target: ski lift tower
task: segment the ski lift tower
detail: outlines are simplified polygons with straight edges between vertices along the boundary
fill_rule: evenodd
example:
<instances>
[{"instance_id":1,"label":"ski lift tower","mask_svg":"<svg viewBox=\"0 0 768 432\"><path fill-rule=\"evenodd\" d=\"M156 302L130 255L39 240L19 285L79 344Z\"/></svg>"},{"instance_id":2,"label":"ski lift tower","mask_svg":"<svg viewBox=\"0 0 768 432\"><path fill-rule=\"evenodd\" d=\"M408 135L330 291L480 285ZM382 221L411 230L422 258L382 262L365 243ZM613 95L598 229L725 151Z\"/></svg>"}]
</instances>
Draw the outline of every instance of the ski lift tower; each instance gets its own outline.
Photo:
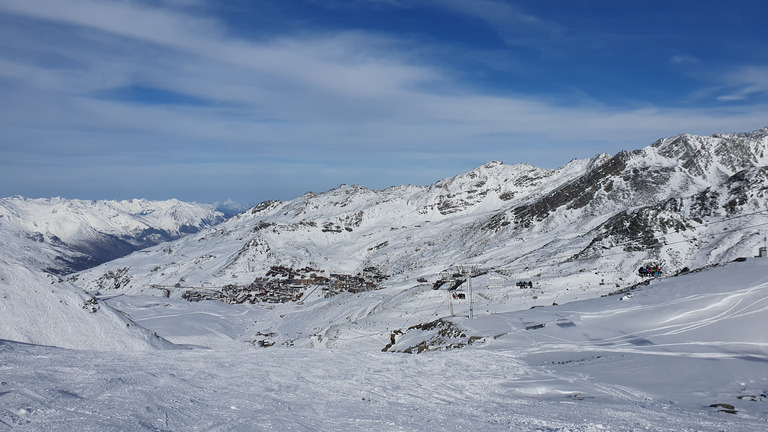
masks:
<instances>
[{"instance_id":1,"label":"ski lift tower","mask_svg":"<svg viewBox=\"0 0 768 432\"><path fill-rule=\"evenodd\" d=\"M467 277L468 288L469 302L469 319L473 319L473 306L472 283L471 278L474 271L476 271L478 267L476 264L463 264L457 266L458 271L466 275Z\"/></svg>"},{"instance_id":2,"label":"ski lift tower","mask_svg":"<svg viewBox=\"0 0 768 432\"><path fill-rule=\"evenodd\" d=\"M445 283L453 284L455 281L452 276L452 272L446 271L440 273L440 277L439 275L440 280L445 281ZM450 316L452 317L454 316L454 312L452 298L452 294L449 289L447 292L449 303Z\"/></svg>"}]
</instances>

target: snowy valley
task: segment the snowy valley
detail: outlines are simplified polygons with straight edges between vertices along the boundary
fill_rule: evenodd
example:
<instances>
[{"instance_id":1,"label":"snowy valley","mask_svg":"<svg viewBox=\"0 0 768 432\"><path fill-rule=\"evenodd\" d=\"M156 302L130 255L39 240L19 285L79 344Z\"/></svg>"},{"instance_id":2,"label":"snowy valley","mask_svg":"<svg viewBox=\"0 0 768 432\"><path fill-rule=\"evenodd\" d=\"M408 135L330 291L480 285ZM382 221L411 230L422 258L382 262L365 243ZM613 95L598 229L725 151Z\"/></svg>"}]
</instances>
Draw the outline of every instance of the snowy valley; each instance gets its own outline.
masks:
<instances>
[{"instance_id":1,"label":"snowy valley","mask_svg":"<svg viewBox=\"0 0 768 432\"><path fill-rule=\"evenodd\" d=\"M46 201L45 212L38 201L11 198L0 201L0 241L6 254L0 262L0 428L27 430L490 430L559 431L634 430L764 430L768 422L768 259L758 257L768 229L768 130L751 133L672 137L638 150L580 160L552 170L495 161L428 186L397 186L378 191L348 185L282 202L266 202L224 221L212 208L174 203L122 202L86 206L76 201ZM115 246L104 238L142 246L145 239L168 240L88 269L76 268ZM659 268L660 275L640 274L639 268Z\"/></svg>"},{"instance_id":2,"label":"snowy valley","mask_svg":"<svg viewBox=\"0 0 768 432\"><path fill-rule=\"evenodd\" d=\"M66 274L85 269L129 254L134 251L165 242L219 223L224 220L223 214L215 210L213 206L182 202L177 200L159 201L138 200L118 201L89 201L58 198L44 199L27 199L19 196L0 199L0 246L6 251L12 251L15 258L23 262L25 266L56 274Z\"/></svg>"}]
</instances>

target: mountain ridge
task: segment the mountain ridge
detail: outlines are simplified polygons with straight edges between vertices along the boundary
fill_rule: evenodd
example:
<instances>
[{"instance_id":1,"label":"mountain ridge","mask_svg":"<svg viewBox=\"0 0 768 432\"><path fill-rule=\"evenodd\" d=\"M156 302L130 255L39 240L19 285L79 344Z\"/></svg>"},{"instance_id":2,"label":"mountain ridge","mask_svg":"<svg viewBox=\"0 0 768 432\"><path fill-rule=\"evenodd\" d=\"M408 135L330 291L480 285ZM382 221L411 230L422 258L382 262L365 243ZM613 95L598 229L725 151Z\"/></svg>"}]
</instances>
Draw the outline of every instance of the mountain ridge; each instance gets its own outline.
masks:
<instances>
[{"instance_id":1,"label":"mountain ridge","mask_svg":"<svg viewBox=\"0 0 768 432\"><path fill-rule=\"evenodd\" d=\"M7 250L17 250L20 255L24 256L29 266L57 274L66 274L121 257L139 249L177 238L223 221L223 215L211 206L183 202L175 199L164 201L152 201L140 199L118 201L100 200L94 201L60 198L31 198L17 197L0 198L0 241ZM28 242L34 242L37 246L31 247Z\"/></svg>"},{"instance_id":2,"label":"mountain ridge","mask_svg":"<svg viewBox=\"0 0 768 432\"><path fill-rule=\"evenodd\" d=\"M638 282L637 266L648 260L664 262L670 272L732 259L736 253L757 250L758 237L733 229L720 237L708 226L728 217L767 208L762 171L754 168L768 164L768 128L744 134L723 134L707 137L684 134L658 141L642 149L573 160L558 169L546 170L523 164L506 165L494 160L467 172L424 186L402 185L376 191L359 186L343 185L323 193L308 193L289 201L267 201L221 224L164 246L152 248L78 275L81 285L91 291L114 285L112 280L104 285L106 274L122 268L129 281L119 287L135 293L150 286L209 286L242 285L267 274L271 267L305 268L358 275L370 267L397 280L431 277L458 263L465 263L554 282L565 272L582 272L596 268L615 268L600 277L606 287ZM730 225L749 226L764 222L758 214L741 218ZM716 206L707 212L689 213L702 200ZM608 264L596 248L604 253L625 254ZM580 267L571 265L574 258L593 257ZM717 241L734 242L728 251L716 247ZM689 216L703 219L701 223L687 220ZM741 198L723 201L735 193ZM171 290L171 295L181 295L180 290Z\"/></svg>"}]
</instances>

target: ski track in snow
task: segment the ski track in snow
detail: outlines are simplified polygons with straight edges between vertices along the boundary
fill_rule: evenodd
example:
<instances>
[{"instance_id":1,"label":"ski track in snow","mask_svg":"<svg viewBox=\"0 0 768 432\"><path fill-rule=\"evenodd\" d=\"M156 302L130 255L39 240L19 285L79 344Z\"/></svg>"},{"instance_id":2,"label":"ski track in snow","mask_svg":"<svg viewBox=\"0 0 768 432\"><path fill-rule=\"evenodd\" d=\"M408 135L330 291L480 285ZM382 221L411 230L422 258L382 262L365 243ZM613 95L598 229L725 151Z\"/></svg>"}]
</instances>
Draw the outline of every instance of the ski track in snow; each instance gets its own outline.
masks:
<instances>
[{"instance_id":1,"label":"ski track in snow","mask_svg":"<svg viewBox=\"0 0 768 432\"><path fill-rule=\"evenodd\" d=\"M487 351L451 352L417 356L337 350L277 349L268 350L202 351L118 354L63 350L2 342L0 349L5 363L0 370L0 419L8 426L22 430L352 430L528 430L573 431L619 430L721 430L732 427L755 431L766 423L675 409L672 403L626 386L591 382L587 377L534 368L517 359Z\"/></svg>"},{"instance_id":2,"label":"ski track in snow","mask_svg":"<svg viewBox=\"0 0 768 432\"><path fill-rule=\"evenodd\" d=\"M393 430L648 431L763 431L768 425L768 360L768 341L760 324L768 314L765 302L768 284L760 280L768 262L761 260L694 275L655 282L624 301L615 296L550 307L449 319L469 334L482 334L484 340L466 348L415 355L380 352L393 329L428 321L446 296L427 287L311 300L304 305L237 306L216 302L191 302L147 296L119 296L101 300L128 313L138 323L192 349L117 352L73 350L0 341L0 430L300 430ZM722 281L741 273L743 288L725 289ZM258 348L247 342L260 337L274 338L272 348ZM720 412L717 404L734 405L737 415ZM524 328L539 322L547 325L529 331ZM492 291L479 289L493 299Z\"/></svg>"}]
</instances>

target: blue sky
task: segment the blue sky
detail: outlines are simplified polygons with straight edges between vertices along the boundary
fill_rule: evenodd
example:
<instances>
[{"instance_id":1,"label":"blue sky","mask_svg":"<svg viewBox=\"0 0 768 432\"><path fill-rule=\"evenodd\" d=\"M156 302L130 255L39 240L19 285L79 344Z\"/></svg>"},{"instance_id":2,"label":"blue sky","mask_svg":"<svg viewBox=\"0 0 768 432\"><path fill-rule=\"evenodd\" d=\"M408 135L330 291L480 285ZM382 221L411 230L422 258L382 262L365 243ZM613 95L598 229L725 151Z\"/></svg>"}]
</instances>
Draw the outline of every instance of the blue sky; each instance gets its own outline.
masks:
<instances>
[{"instance_id":1,"label":"blue sky","mask_svg":"<svg viewBox=\"0 0 768 432\"><path fill-rule=\"evenodd\" d=\"M469 170L493 159L554 169L573 159L644 147L659 138L684 133L746 132L768 126L768 1L642 0L638 1L568 0L514 1L480 0L252 0L214 1L0 0L0 196L61 197L88 199L171 198L201 202L233 200L249 203L270 199L291 199L308 191L321 192L345 183L380 189L399 184L426 184Z\"/></svg>"}]
</instances>

